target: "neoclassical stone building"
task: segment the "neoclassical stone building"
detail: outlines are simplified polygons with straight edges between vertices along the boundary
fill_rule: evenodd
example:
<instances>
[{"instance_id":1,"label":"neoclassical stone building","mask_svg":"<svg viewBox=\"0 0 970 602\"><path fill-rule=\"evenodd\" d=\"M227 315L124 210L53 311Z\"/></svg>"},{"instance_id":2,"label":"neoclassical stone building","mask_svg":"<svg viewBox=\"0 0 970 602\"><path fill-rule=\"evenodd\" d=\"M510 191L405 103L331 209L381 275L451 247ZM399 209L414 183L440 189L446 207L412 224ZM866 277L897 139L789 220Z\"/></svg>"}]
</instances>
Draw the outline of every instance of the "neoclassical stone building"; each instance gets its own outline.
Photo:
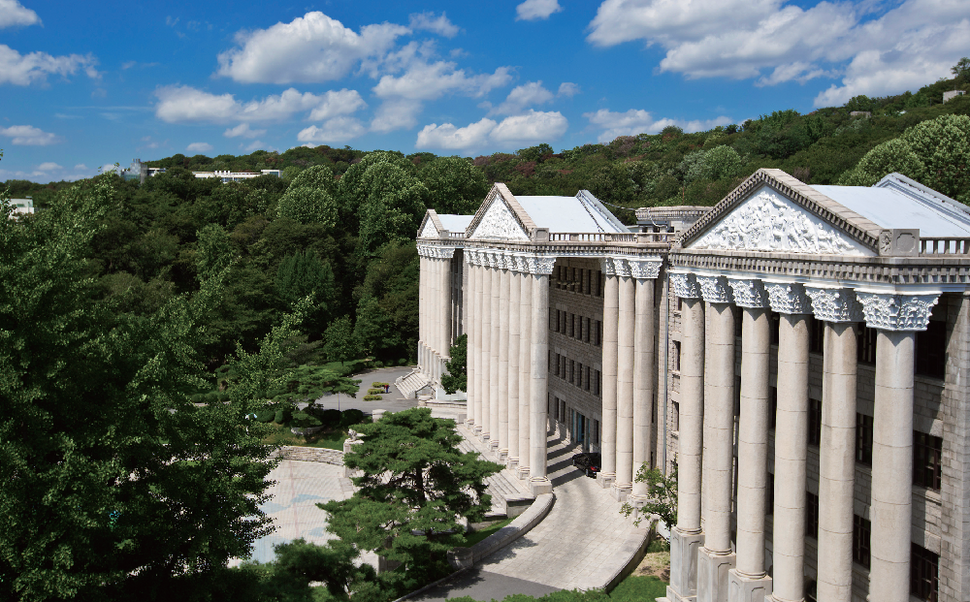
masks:
<instances>
[{"instance_id":1,"label":"neoclassical stone building","mask_svg":"<svg viewBox=\"0 0 970 602\"><path fill-rule=\"evenodd\" d=\"M645 499L645 488L633 478L642 464L678 471L679 485L678 525L672 529L670 601L970 601L970 281L970 210L895 173L871 188L806 185L778 170L760 170L714 207L638 210L639 232L631 232L585 190L574 197L515 197L497 183L474 216L426 215L417 240L422 263L419 365L408 386L438 389L451 342L461 333L468 334L467 423L539 492L551 488L546 473L546 434L550 428L603 457L599 481L617 497L636 503Z\"/></svg>"}]
</instances>

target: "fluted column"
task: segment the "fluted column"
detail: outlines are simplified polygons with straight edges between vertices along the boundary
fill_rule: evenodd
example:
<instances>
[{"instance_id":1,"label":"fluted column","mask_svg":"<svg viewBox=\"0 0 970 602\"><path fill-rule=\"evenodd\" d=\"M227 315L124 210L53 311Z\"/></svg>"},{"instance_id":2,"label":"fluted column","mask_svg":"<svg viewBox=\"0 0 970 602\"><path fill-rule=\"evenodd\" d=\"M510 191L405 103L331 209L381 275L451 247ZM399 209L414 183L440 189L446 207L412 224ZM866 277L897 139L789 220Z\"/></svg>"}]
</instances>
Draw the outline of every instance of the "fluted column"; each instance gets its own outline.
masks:
<instances>
[{"instance_id":1,"label":"fluted column","mask_svg":"<svg viewBox=\"0 0 970 602\"><path fill-rule=\"evenodd\" d=\"M555 263L553 259L540 258L535 261L534 274L531 278L532 290L532 308L531 365L532 369L531 398L531 442L530 481L534 494L547 493L553 490L547 475L547 450L548 358L548 334L549 276Z\"/></svg>"},{"instance_id":2,"label":"fluted column","mask_svg":"<svg viewBox=\"0 0 970 602\"><path fill-rule=\"evenodd\" d=\"M682 328L680 376L680 399L678 467L678 502L677 525L671 532L671 580L667 592L667 601L672 602L693 598L697 593L698 553L705 539L701 529L701 520L704 368L705 316L700 287L692 274L671 274L669 278L674 293L682 300L681 321Z\"/></svg>"},{"instance_id":3,"label":"fluted column","mask_svg":"<svg viewBox=\"0 0 970 602\"><path fill-rule=\"evenodd\" d=\"M533 289L531 276L527 271L523 260L522 271L519 275L520 281L520 312L519 379L519 443L520 457L517 473L518 479L526 479L530 477L531 453L531 427L532 373L531 357L532 351Z\"/></svg>"},{"instance_id":4,"label":"fluted column","mask_svg":"<svg viewBox=\"0 0 970 602\"><path fill-rule=\"evenodd\" d=\"M736 303L742 310L742 349L738 445L736 566L729 574L729 602L763 602L771 592L771 578L766 576L765 563L765 534L768 440L770 328L768 309L768 296L760 280L731 278L729 282Z\"/></svg>"},{"instance_id":5,"label":"fluted column","mask_svg":"<svg viewBox=\"0 0 970 602\"><path fill-rule=\"evenodd\" d=\"M705 540L704 547L699 551L698 602L721 602L727 599L729 570L734 567L735 561L731 543L731 516L733 493L733 464L735 365L735 326L731 294L725 278L718 276L697 276L705 301L706 327L704 385L704 445L702 465L703 469L703 505Z\"/></svg>"},{"instance_id":6,"label":"fluted column","mask_svg":"<svg viewBox=\"0 0 970 602\"><path fill-rule=\"evenodd\" d=\"M453 333L452 329L453 325L452 288L451 284L452 276L452 264L453 258L446 256L441 263L441 289L440 293L441 307L441 314L440 318L442 325L440 336L442 345L441 352L443 358L450 359L450 348L452 341ZM453 254L453 249L449 251Z\"/></svg>"},{"instance_id":7,"label":"fluted column","mask_svg":"<svg viewBox=\"0 0 970 602\"><path fill-rule=\"evenodd\" d=\"M475 285L473 300L472 333L474 338L474 355L471 359L474 366L474 387L475 395L473 419L475 432L480 432L482 423L482 408L484 399L482 371L483 363L482 359L483 355L482 339L483 335L483 277L484 269L480 263L481 255L476 255L476 263L473 270L473 274Z\"/></svg>"},{"instance_id":8,"label":"fluted column","mask_svg":"<svg viewBox=\"0 0 970 602\"><path fill-rule=\"evenodd\" d=\"M419 245L418 249L419 253L419 328L418 355L418 367L427 375L427 364L425 350L427 339L427 331L429 327L427 315L427 310L426 289L428 285L428 266L423 247Z\"/></svg>"},{"instance_id":9,"label":"fluted column","mask_svg":"<svg viewBox=\"0 0 970 602\"><path fill-rule=\"evenodd\" d=\"M501 369L500 363L501 303L501 258L499 257L497 266L492 270L489 290L491 299L490 362L490 373L489 422L488 427L490 435L489 444L491 449L497 451L499 444L499 398L504 392L499 389L499 376Z\"/></svg>"},{"instance_id":10,"label":"fluted column","mask_svg":"<svg viewBox=\"0 0 970 602\"><path fill-rule=\"evenodd\" d=\"M635 315L633 389L633 469L635 474L649 459L652 435L651 425L652 421L651 411L654 394L655 354L654 344L655 328L654 288L661 263L656 262L643 265L638 264L634 274L636 278L635 291ZM636 506L642 505L647 499L647 484L643 482L634 482L630 501Z\"/></svg>"},{"instance_id":11,"label":"fluted column","mask_svg":"<svg viewBox=\"0 0 970 602\"><path fill-rule=\"evenodd\" d=\"M478 341L475 331L475 323L478 319L478 313L475 309L475 303L477 287L476 274L477 269L474 265L471 253L466 251L463 256L465 262L464 269L466 280L466 286L463 299L465 306L464 319L465 323L463 328L467 336L466 345L466 370L467 374L466 385L466 414L465 425L471 428L474 424L475 409L478 395L475 380L477 373L476 361L477 353L475 347Z\"/></svg>"},{"instance_id":12,"label":"fluted column","mask_svg":"<svg viewBox=\"0 0 970 602\"><path fill-rule=\"evenodd\" d=\"M616 460L618 360L619 281L612 259L604 259L603 264L605 277L603 321L602 360L602 405L601 472L597 473L597 479L602 487L610 487L616 478Z\"/></svg>"},{"instance_id":13,"label":"fluted column","mask_svg":"<svg viewBox=\"0 0 970 602\"><path fill-rule=\"evenodd\" d=\"M481 419L476 426L476 431L482 440L486 442L490 440L490 414L492 390L492 362L491 357L492 312L491 279L493 270L490 266L487 259L483 258L481 280L482 284L481 303L482 307L481 368Z\"/></svg>"},{"instance_id":14,"label":"fluted column","mask_svg":"<svg viewBox=\"0 0 970 602\"><path fill-rule=\"evenodd\" d=\"M509 468L515 469L519 461L519 420L520 388L519 367L520 359L519 355L520 333L521 278L519 272L510 272L509 313L508 375L508 408L507 412L508 420L508 455L507 464Z\"/></svg>"},{"instance_id":15,"label":"fluted column","mask_svg":"<svg viewBox=\"0 0 970 602\"><path fill-rule=\"evenodd\" d=\"M510 303L510 271L507 265L500 271L499 304L499 368L498 431L499 453L501 458L507 458L509 449L509 397L508 393L509 383L509 369Z\"/></svg>"},{"instance_id":16,"label":"fluted column","mask_svg":"<svg viewBox=\"0 0 970 602\"><path fill-rule=\"evenodd\" d=\"M859 297L864 307L867 325L878 329L877 338L873 429L871 514L871 559L869 599L890 602L908 602L911 552L913 474L914 359L916 331L926 330L932 308L938 300L938 295L889 295L860 293Z\"/></svg>"},{"instance_id":17,"label":"fluted column","mask_svg":"<svg viewBox=\"0 0 970 602\"><path fill-rule=\"evenodd\" d=\"M438 376L437 371L439 318L438 313L438 290L439 286L438 269L439 261L432 256L428 261L429 273L427 299L428 310L427 315L429 324L428 339L428 343L430 348L429 359L429 372L433 381L438 381Z\"/></svg>"},{"instance_id":18,"label":"fluted column","mask_svg":"<svg viewBox=\"0 0 970 602\"><path fill-rule=\"evenodd\" d=\"M618 296L617 393L616 460L616 479L613 484L612 493L616 499L625 500L632 489L633 475L633 415L634 411L633 394L635 315L635 283L629 272L629 266L625 265L624 274L619 277Z\"/></svg>"},{"instance_id":19,"label":"fluted column","mask_svg":"<svg viewBox=\"0 0 970 602\"><path fill-rule=\"evenodd\" d=\"M862 319L861 309L851 289L828 289L808 287L816 317L825 321L822 393L822 419L819 452L819 495L818 573L817 586L818 599L834 602L852 602L852 567L853 501L855 466L854 450L856 421L857 361L856 323Z\"/></svg>"},{"instance_id":20,"label":"fluted column","mask_svg":"<svg viewBox=\"0 0 970 602\"><path fill-rule=\"evenodd\" d=\"M775 437L774 473L775 477L774 500L772 600L779 602L801 602L804 598L804 549L805 513L807 461L809 349L810 343L809 320L812 307L801 284L774 283L766 285L773 310L780 313L777 379L777 403Z\"/></svg>"}]
</instances>

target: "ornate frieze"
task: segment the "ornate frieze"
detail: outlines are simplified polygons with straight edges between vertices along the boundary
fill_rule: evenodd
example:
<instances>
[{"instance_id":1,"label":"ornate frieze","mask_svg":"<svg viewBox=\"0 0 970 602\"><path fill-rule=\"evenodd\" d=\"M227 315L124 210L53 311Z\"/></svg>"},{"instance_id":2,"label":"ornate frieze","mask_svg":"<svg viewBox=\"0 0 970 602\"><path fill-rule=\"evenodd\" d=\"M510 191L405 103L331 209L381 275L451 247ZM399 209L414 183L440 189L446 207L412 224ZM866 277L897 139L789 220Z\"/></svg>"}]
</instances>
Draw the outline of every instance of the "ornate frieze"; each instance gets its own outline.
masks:
<instances>
[{"instance_id":1,"label":"ornate frieze","mask_svg":"<svg viewBox=\"0 0 970 602\"><path fill-rule=\"evenodd\" d=\"M822 219L806 211L771 188L765 187L757 194L742 203L689 247L692 248L731 251L747 250L754 251L802 253L820 255L852 255L857 256L874 255L868 249Z\"/></svg>"},{"instance_id":2,"label":"ornate frieze","mask_svg":"<svg viewBox=\"0 0 970 602\"><path fill-rule=\"evenodd\" d=\"M812 314L811 300L806 293L804 286L798 283L788 283L766 282L764 286L767 293L772 311L783 314Z\"/></svg>"},{"instance_id":3,"label":"ornate frieze","mask_svg":"<svg viewBox=\"0 0 970 602\"><path fill-rule=\"evenodd\" d=\"M856 322L861 322L863 318L862 308L856 298L854 291L848 288L824 288L805 285L806 292L811 299L813 311L816 319L835 323Z\"/></svg>"},{"instance_id":4,"label":"ornate frieze","mask_svg":"<svg viewBox=\"0 0 970 602\"><path fill-rule=\"evenodd\" d=\"M917 295L889 294L878 293L856 292L858 299L862 305L867 327L893 331L925 331L934 305L938 302L939 294Z\"/></svg>"},{"instance_id":5,"label":"ornate frieze","mask_svg":"<svg viewBox=\"0 0 970 602\"><path fill-rule=\"evenodd\" d=\"M696 278L701 290L702 295L705 301L711 303L732 303L733 299L731 290L727 282L727 278L723 276L704 276L698 275Z\"/></svg>"},{"instance_id":6,"label":"ornate frieze","mask_svg":"<svg viewBox=\"0 0 970 602\"><path fill-rule=\"evenodd\" d=\"M474 231L469 238L474 239L488 239L518 241L528 241L530 237L508 207L500 198L495 198L482 217Z\"/></svg>"},{"instance_id":7,"label":"ornate frieze","mask_svg":"<svg viewBox=\"0 0 970 602\"><path fill-rule=\"evenodd\" d=\"M733 294L734 299L736 304L741 307L756 309L760 309L768 307L768 296L761 280L757 279L745 279L729 278L728 282Z\"/></svg>"},{"instance_id":8,"label":"ornate frieze","mask_svg":"<svg viewBox=\"0 0 970 602\"><path fill-rule=\"evenodd\" d=\"M670 273L669 280L676 296L685 299L696 299L701 298L701 291L694 274Z\"/></svg>"},{"instance_id":9,"label":"ornate frieze","mask_svg":"<svg viewBox=\"0 0 970 602\"><path fill-rule=\"evenodd\" d=\"M450 259L454 256L455 248L453 247L448 247L429 245L421 245L417 245L417 249L419 256L434 259Z\"/></svg>"},{"instance_id":10,"label":"ornate frieze","mask_svg":"<svg viewBox=\"0 0 970 602\"><path fill-rule=\"evenodd\" d=\"M662 262L660 257L649 259L632 259L628 261L630 268L631 276L637 279L654 279L658 278Z\"/></svg>"}]
</instances>

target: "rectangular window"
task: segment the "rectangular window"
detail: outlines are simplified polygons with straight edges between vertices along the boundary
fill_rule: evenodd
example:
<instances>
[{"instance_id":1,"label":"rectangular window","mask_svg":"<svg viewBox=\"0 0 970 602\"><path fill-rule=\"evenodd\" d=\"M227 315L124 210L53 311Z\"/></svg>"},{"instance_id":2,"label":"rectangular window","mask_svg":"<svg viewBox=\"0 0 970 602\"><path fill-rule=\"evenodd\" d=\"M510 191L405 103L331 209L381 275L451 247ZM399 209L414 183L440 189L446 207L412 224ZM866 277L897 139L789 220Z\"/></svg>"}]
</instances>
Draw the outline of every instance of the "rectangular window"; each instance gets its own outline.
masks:
<instances>
[{"instance_id":1,"label":"rectangular window","mask_svg":"<svg viewBox=\"0 0 970 602\"><path fill-rule=\"evenodd\" d=\"M853 515L853 561L868 569L870 566L871 553L870 555L870 540L871 526L870 521L863 518L857 515Z\"/></svg>"},{"instance_id":2,"label":"rectangular window","mask_svg":"<svg viewBox=\"0 0 970 602\"><path fill-rule=\"evenodd\" d=\"M591 338L590 334L591 326L591 318L585 318L585 329L584 331L585 339L584 339L586 343L590 343Z\"/></svg>"},{"instance_id":3,"label":"rectangular window","mask_svg":"<svg viewBox=\"0 0 970 602\"><path fill-rule=\"evenodd\" d=\"M672 431L679 432L680 405L679 402L672 402L672 414L671 418L672 422L671 427Z\"/></svg>"},{"instance_id":4,"label":"rectangular window","mask_svg":"<svg viewBox=\"0 0 970 602\"><path fill-rule=\"evenodd\" d=\"M945 375L946 329L946 321L931 320L928 324L927 330L916 332L916 364L915 368L917 374L942 379Z\"/></svg>"},{"instance_id":5,"label":"rectangular window","mask_svg":"<svg viewBox=\"0 0 970 602\"><path fill-rule=\"evenodd\" d=\"M866 326L860 326L858 337L858 362L870 364L874 364L876 360L876 352L877 330Z\"/></svg>"},{"instance_id":6,"label":"rectangular window","mask_svg":"<svg viewBox=\"0 0 970 602\"><path fill-rule=\"evenodd\" d=\"M584 294L590 295L590 290L591 270L583 270L584 276L584 281L583 286Z\"/></svg>"},{"instance_id":7,"label":"rectangular window","mask_svg":"<svg viewBox=\"0 0 970 602\"><path fill-rule=\"evenodd\" d=\"M577 379L576 385L582 390L583 384L583 364L578 362Z\"/></svg>"},{"instance_id":8,"label":"rectangular window","mask_svg":"<svg viewBox=\"0 0 970 602\"><path fill-rule=\"evenodd\" d=\"M914 431L914 464L913 468L914 484L938 491L941 487L941 472L942 438L919 432Z\"/></svg>"},{"instance_id":9,"label":"rectangular window","mask_svg":"<svg viewBox=\"0 0 970 602\"><path fill-rule=\"evenodd\" d=\"M810 352L815 353L822 353L824 348L824 321L811 317L810 320Z\"/></svg>"},{"instance_id":10,"label":"rectangular window","mask_svg":"<svg viewBox=\"0 0 970 602\"><path fill-rule=\"evenodd\" d=\"M806 530L805 535L809 537L818 538L819 524L819 500L818 496L810 492L806 492L806 517L805 526Z\"/></svg>"},{"instance_id":11,"label":"rectangular window","mask_svg":"<svg viewBox=\"0 0 970 602\"><path fill-rule=\"evenodd\" d=\"M676 311L680 312L682 309L683 303L683 299L677 296L676 301L677 301L676 306Z\"/></svg>"},{"instance_id":12,"label":"rectangular window","mask_svg":"<svg viewBox=\"0 0 970 602\"><path fill-rule=\"evenodd\" d=\"M773 515L774 497L774 476L771 472L767 473L766 494L766 503L765 512L767 516Z\"/></svg>"},{"instance_id":13,"label":"rectangular window","mask_svg":"<svg viewBox=\"0 0 970 602\"><path fill-rule=\"evenodd\" d=\"M594 445L598 445L600 442L600 425L598 420L592 420L591 435L591 443Z\"/></svg>"},{"instance_id":14,"label":"rectangular window","mask_svg":"<svg viewBox=\"0 0 970 602\"><path fill-rule=\"evenodd\" d=\"M822 401L814 399L809 399L808 444L817 446L820 444L820 440L822 417Z\"/></svg>"},{"instance_id":15,"label":"rectangular window","mask_svg":"<svg viewBox=\"0 0 970 602\"><path fill-rule=\"evenodd\" d=\"M577 324L576 329L577 327L576 337L579 341L583 341L583 331L584 321L582 316L577 316Z\"/></svg>"},{"instance_id":16,"label":"rectangular window","mask_svg":"<svg viewBox=\"0 0 970 602\"><path fill-rule=\"evenodd\" d=\"M857 412L856 419L855 457L857 462L871 466L872 462L873 428L873 418Z\"/></svg>"},{"instance_id":17,"label":"rectangular window","mask_svg":"<svg viewBox=\"0 0 970 602\"><path fill-rule=\"evenodd\" d=\"M568 365L568 380L570 384L575 384L575 361L570 359Z\"/></svg>"},{"instance_id":18,"label":"rectangular window","mask_svg":"<svg viewBox=\"0 0 970 602\"><path fill-rule=\"evenodd\" d=\"M560 376L560 354L556 353L555 356L555 362L554 375L556 376Z\"/></svg>"},{"instance_id":19,"label":"rectangular window","mask_svg":"<svg viewBox=\"0 0 970 602\"><path fill-rule=\"evenodd\" d=\"M585 385L585 389L588 393L591 389L591 380L592 370L590 366L586 367Z\"/></svg>"},{"instance_id":20,"label":"rectangular window","mask_svg":"<svg viewBox=\"0 0 970 602\"><path fill-rule=\"evenodd\" d=\"M601 372L598 370L594 370L594 387L593 394L597 396L601 396Z\"/></svg>"},{"instance_id":21,"label":"rectangular window","mask_svg":"<svg viewBox=\"0 0 970 602\"><path fill-rule=\"evenodd\" d=\"M938 602L938 573L939 559L938 555L929 551L914 543L911 547L911 578L910 593L920 599L929 602Z\"/></svg>"},{"instance_id":22,"label":"rectangular window","mask_svg":"<svg viewBox=\"0 0 970 602\"><path fill-rule=\"evenodd\" d=\"M774 345L778 345L780 341L780 315L775 312L769 312L770 328L770 344Z\"/></svg>"},{"instance_id":23,"label":"rectangular window","mask_svg":"<svg viewBox=\"0 0 970 602\"><path fill-rule=\"evenodd\" d=\"M673 370L678 373L681 369L681 341L674 341L674 351L672 361L673 359Z\"/></svg>"}]
</instances>

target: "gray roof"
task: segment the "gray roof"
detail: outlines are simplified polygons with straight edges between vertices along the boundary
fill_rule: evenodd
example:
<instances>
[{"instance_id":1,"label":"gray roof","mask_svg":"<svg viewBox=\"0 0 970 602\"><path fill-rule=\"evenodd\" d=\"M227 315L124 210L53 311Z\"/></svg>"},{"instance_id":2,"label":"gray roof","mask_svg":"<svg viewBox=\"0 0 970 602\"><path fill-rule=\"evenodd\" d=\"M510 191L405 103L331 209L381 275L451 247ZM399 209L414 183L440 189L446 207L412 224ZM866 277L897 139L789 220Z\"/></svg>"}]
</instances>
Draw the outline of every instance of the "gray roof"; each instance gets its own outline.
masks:
<instances>
[{"instance_id":1,"label":"gray roof","mask_svg":"<svg viewBox=\"0 0 970 602\"><path fill-rule=\"evenodd\" d=\"M924 194L915 188L908 194L896 188L815 185L811 187L828 197L885 229L919 229L921 236L934 237L970 237L970 213L951 204L944 203L935 195Z\"/></svg>"},{"instance_id":2,"label":"gray roof","mask_svg":"<svg viewBox=\"0 0 970 602\"><path fill-rule=\"evenodd\" d=\"M608 211L596 198L583 190L574 197L558 196L516 196L515 198L539 228L547 228L550 232L557 233L630 232L627 228Z\"/></svg>"},{"instance_id":3,"label":"gray roof","mask_svg":"<svg viewBox=\"0 0 970 602\"><path fill-rule=\"evenodd\" d=\"M464 232L470 223L474 215L442 214L438 214L438 217L443 227L450 232Z\"/></svg>"}]
</instances>

